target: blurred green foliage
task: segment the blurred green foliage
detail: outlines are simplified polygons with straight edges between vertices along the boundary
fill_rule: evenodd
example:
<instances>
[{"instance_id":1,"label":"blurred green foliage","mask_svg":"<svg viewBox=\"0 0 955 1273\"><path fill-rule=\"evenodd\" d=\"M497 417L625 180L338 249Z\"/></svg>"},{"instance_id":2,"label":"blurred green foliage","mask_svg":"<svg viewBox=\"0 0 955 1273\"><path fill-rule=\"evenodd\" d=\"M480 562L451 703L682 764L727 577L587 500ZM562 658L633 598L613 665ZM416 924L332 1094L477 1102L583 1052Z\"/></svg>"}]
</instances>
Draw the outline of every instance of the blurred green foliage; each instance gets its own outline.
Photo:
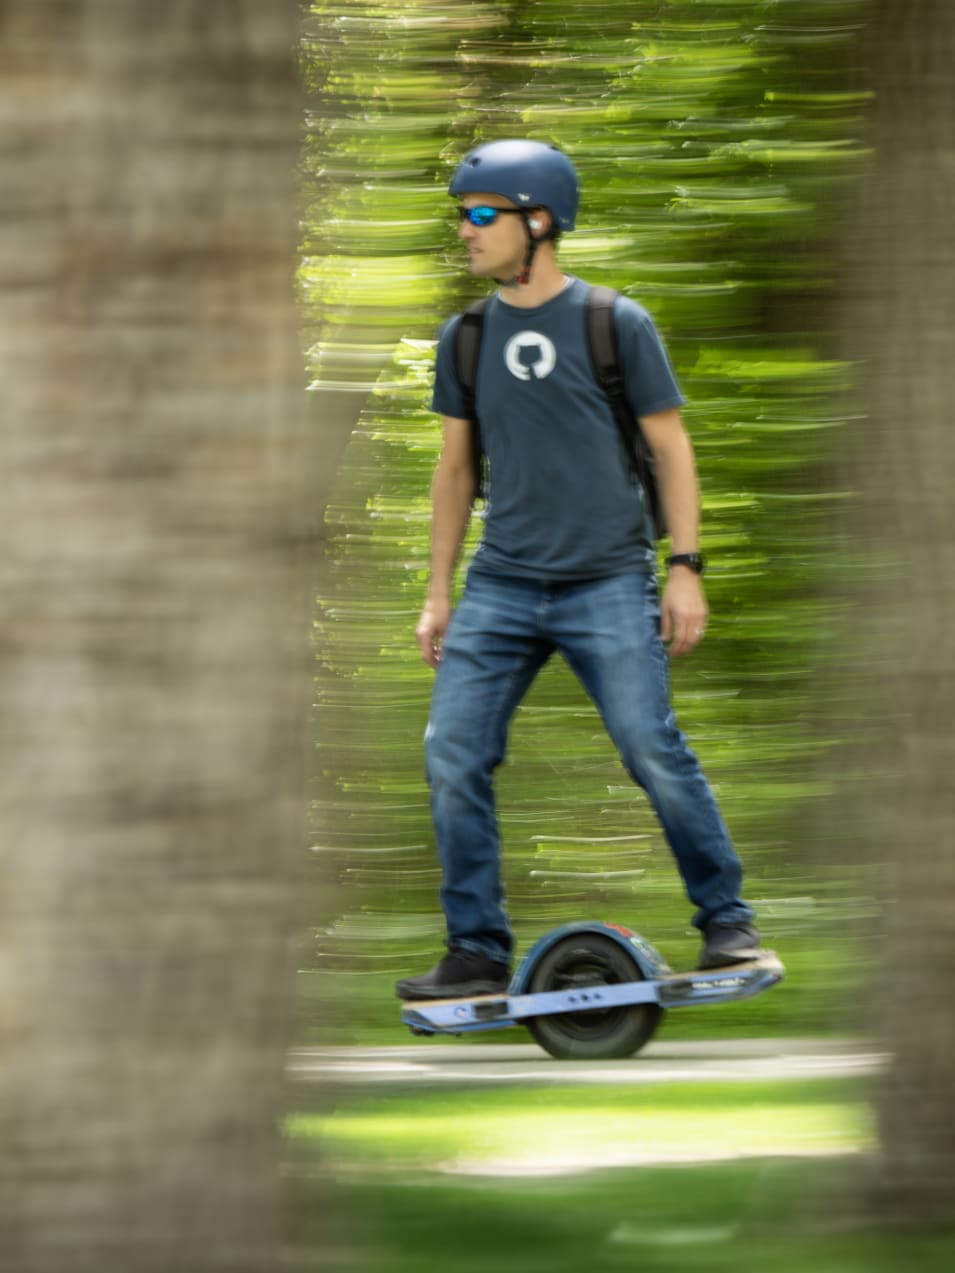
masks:
<instances>
[{"instance_id":1,"label":"blurred green foliage","mask_svg":"<svg viewBox=\"0 0 955 1273\"><path fill-rule=\"evenodd\" d=\"M847 194L862 167L865 96L856 89L855 64L862 0L475 3L411 0L399 5L319 0L310 5L302 62L310 99L303 170L303 250L300 280L316 392L368 391L327 515L327 552L316 626L319 767L314 822L322 902L310 968L336 974L322 983L342 1038L358 1038L392 1018L388 984L395 974L428 965L444 940L420 748L432 677L415 650L413 631L427 576L430 476L439 444L438 422L428 411L434 339L439 323L476 293L459 256L446 186L456 161L475 140L516 135L555 141L580 170L584 194L578 230L560 246L565 269L635 296L650 309L666 338L683 388L701 476L711 618L706 646L672 671L677 714L705 766L748 870L748 890L770 944L805 964L810 987L788 1028L812 1028L840 1018L840 993L858 979L859 948L849 938L872 913L870 873L833 843L803 844L810 813L839 792L829 759L843 741L816 726L828 655L841 639L842 605L832 563L845 548L833 514L848 494L835 479L852 371L837 355L834 283ZM669 851L641 793L629 783L584 694L561 665L547 667L516 719L498 788L508 896L521 945L556 923L589 915L629 923L657 943L675 965L692 961L697 944ZM825 951L825 971L813 972L812 952Z\"/></svg>"},{"instance_id":2,"label":"blurred green foliage","mask_svg":"<svg viewBox=\"0 0 955 1273\"><path fill-rule=\"evenodd\" d=\"M770 1267L782 1273L896 1273L900 1269L947 1273L952 1263L952 1230L894 1233L857 1214L859 1169L872 1142L871 1079L815 1077L796 1080L559 1087L391 1090L374 1094L360 1088L317 1110L310 1105L287 1119L285 1183L290 1244L300 1268L374 1268L377 1273L402 1273L423 1268L453 1268L456 1273L574 1273L583 1268L681 1273L735 1273L739 1268ZM315 1177L322 1181L323 1207L316 1206Z\"/></svg>"},{"instance_id":3,"label":"blurred green foliage","mask_svg":"<svg viewBox=\"0 0 955 1273\"><path fill-rule=\"evenodd\" d=\"M301 1270L363 1267L379 1273L414 1273L423 1268L446 1268L465 1273L576 1273L589 1267L612 1273L641 1269L653 1273L737 1273L740 1268L771 1268L777 1273L949 1273L954 1249L950 1233L887 1234L874 1226L848 1226L837 1207L847 1188L845 1158L799 1160L773 1158L711 1164L597 1171L582 1176L531 1179L446 1177L415 1172L387 1177L361 1172L339 1183L324 1183L326 1205L335 1208L332 1224L314 1201L314 1183L297 1173L285 1182L293 1249ZM362 1217L348 1234L341 1216Z\"/></svg>"},{"instance_id":4,"label":"blurred green foliage","mask_svg":"<svg viewBox=\"0 0 955 1273\"><path fill-rule=\"evenodd\" d=\"M287 1139L306 1153L309 1140L322 1142L340 1171L358 1163L369 1173L388 1175L417 1171L455 1175L509 1176L576 1175L588 1170L638 1163L699 1161L711 1158L849 1154L870 1150L874 1141L873 1116L866 1099L868 1084L853 1080L812 1078L799 1081L714 1081L613 1084L599 1087L522 1084L511 1088L495 1082L446 1092L413 1090L339 1097L335 1108L325 1113L299 1112L287 1117Z\"/></svg>"}]
</instances>

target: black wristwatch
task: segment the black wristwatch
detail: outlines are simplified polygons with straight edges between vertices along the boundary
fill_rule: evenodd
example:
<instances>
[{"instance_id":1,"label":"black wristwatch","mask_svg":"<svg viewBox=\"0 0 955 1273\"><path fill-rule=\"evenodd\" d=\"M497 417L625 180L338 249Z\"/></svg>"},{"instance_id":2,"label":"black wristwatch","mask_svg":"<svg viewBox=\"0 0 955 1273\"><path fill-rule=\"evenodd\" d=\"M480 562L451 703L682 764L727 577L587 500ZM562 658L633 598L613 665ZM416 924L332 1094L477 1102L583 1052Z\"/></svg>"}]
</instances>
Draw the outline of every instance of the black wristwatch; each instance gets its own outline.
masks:
<instances>
[{"instance_id":1,"label":"black wristwatch","mask_svg":"<svg viewBox=\"0 0 955 1273\"><path fill-rule=\"evenodd\" d=\"M705 558L701 552L673 554L667 558L667 564L668 570L674 566L685 566L698 575L703 575L705 568Z\"/></svg>"}]
</instances>

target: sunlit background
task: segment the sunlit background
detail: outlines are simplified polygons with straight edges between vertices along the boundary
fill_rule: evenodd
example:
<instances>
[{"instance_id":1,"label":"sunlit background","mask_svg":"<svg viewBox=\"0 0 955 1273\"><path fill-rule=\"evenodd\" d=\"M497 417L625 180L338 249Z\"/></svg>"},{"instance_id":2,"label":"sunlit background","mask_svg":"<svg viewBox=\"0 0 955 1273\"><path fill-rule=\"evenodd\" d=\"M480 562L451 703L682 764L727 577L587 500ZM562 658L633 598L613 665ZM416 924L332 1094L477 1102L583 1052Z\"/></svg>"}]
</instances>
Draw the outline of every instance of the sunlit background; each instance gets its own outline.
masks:
<instances>
[{"instance_id":1,"label":"sunlit background","mask_svg":"<svg viewBox=\"0 0 955 1273\"><path fill-rule=\"evenodd\" d=\"M312 4L303 54L310 99L304 169L305 203L301 293L309 319L312 390L354 402L358 422L332 491L316 635L320 775L314 810L314 851L326 901L303 982L308 1018L344 1041L394 1038L393 977L430 966L444 942L421 751L432 673L420 660L412 637L427 578L430 477L440 439L428 406L436 328L478 291L464 271L446 188L456 162L476 140L522 135L556 142L578 166L584 191L578 229L559 248L563 268L636 298L650 310L666 339L689 404L685 412L700 464L711 620L706 646L673 669L676 711L711 780L744 861L767 944L778 947L795 976L782 995L742 1009L756 1033L782 1011L790 1027L827 1025L836 1010L820 965L856 978L875 892L868 868L817 811L832 791L832 755L854 731L820 700L839 691L825 653L838 647L842 612L837 572L851 570L852 547L839 527L849 494L835 461L852 417L852 375L835 338L837 270L845 203L863 166L866 95L856 68L860 5L853 0L793 3L441 4ZM692 966L698 942L667 846L642 794L628 780L583 693L565 667L549 665L518 714L498 788L509 904L521 949L548 927L578 917L606 918L638 928L676 965Z\"/></svg>"}]
</instances>

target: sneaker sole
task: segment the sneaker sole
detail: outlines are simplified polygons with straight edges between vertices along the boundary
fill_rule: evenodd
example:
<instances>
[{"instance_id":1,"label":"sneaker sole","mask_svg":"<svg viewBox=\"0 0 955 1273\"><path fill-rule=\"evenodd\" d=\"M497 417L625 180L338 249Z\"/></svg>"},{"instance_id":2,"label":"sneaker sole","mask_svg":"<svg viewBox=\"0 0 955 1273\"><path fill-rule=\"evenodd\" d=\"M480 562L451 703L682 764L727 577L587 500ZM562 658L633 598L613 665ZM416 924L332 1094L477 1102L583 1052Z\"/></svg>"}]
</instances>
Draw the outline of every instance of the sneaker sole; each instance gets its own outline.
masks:
<instances>
[{"instance_id":1,"label":"sneaker sole","mask_svg":"<svg viewBox=\"0 0 955 1273\"><path fill-rule=\"evenodd\" d=\"M467 983L451 984L438 987L424 988L409 986L405 983L397 983L395 988L397 998L406 1001L439 1000L443 999L468 998L484 995L507 994L508 983L496 983L489 981L472 981Z\"/></svg>"},{"instance_id":2,"label":"sneaker sole","mask_svg":"<svg viewBox=\"0 0 955 1273\"><path fill-rule=\"evenodd\" d=\"M701 959L697 967L698 971L710 970L727 967L740 963L756 961L765 953L761 948L750 948L731 952L721 952Z\"/></svg>"}]
</instances>

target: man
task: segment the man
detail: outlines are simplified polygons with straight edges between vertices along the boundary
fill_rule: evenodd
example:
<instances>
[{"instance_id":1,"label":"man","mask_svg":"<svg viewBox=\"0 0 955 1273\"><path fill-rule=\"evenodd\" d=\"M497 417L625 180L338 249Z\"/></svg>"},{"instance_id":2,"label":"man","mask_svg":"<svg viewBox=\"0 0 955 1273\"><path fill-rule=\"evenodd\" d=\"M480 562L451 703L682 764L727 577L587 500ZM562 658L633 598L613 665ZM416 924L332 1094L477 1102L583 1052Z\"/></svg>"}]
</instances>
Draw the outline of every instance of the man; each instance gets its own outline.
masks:
<instances>
[{"instance_id":1,"label":"man","mask_svg":"<svg viewBox=\"0 0 955 1273\"><path fill-rule=\"evenodd\" d=\"M426 738L427 770L442 877L441 901L447 921L449 951L432 971L396 983L403 1000L501 992L507 985L513 940L503 903L492 777L504 755L509 722L538 671L554 651L562 654L595 703L630 775L645 789L668 838L705 939L699 967L716 967L757 957L759 942L752 911L740 897L742 871L705 778L670 710L667 659L693 650L704 634L707 612L700 576L698 492L692 447L680 417L681 395L651 318L637 304L618 296L613 311L626 393L656 462L660 494L672 544L666 586L658 599L653 527L645 510L642 488L628 465L609 400L593 376L585 332L586 284L561 272L555 250L560 233L574 230L579 194L575 170L563 152L539 142L511 140L482 144L465 157L453 176L449 192L460 199L460 232L472 274L500 285L486 310L475 394L490 477L484 532L452 622L451 583L477 489L467 400L454 369L455 318L439 337L433 409L442 415L443 446L432 484L432 576L415 637L423 657L437 672Z\"/></svg>"}]
</instances>

